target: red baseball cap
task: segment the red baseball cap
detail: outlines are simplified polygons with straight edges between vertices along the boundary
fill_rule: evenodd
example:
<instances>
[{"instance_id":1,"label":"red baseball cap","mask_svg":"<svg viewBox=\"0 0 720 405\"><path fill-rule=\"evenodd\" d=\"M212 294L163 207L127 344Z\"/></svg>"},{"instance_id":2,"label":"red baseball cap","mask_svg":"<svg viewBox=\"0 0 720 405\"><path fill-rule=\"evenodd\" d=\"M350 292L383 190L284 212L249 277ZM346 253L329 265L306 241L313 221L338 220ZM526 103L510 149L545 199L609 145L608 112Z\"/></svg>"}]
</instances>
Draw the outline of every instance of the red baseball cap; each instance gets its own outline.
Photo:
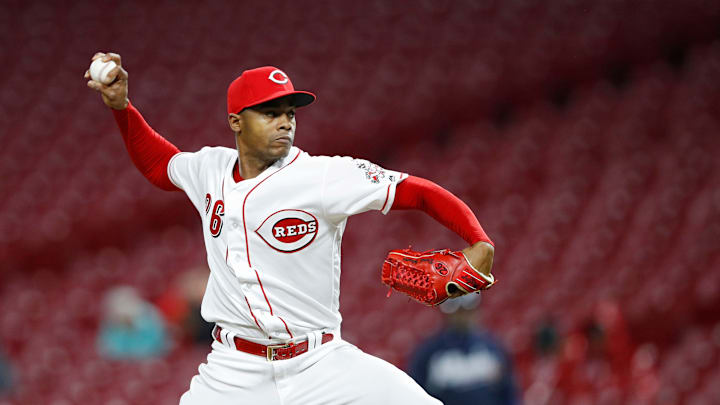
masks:
<instances>
[{"instance_id":1,"label":"red baseball cap","mask_svg":"<svg viewBox=\"0 0 720 405\"><path fill-rule=\"evenodd\" d=\"M292 104L297 107L305 106L313 102L316 98L315 94L305 91L296 91L288 76L281 70L272 66L266 66L245 71L229 85L227 96L227 100L228 114L240 112L246 108L258 105L271 100L285 96L292 95Z\"/></svg>"}]
</instances>

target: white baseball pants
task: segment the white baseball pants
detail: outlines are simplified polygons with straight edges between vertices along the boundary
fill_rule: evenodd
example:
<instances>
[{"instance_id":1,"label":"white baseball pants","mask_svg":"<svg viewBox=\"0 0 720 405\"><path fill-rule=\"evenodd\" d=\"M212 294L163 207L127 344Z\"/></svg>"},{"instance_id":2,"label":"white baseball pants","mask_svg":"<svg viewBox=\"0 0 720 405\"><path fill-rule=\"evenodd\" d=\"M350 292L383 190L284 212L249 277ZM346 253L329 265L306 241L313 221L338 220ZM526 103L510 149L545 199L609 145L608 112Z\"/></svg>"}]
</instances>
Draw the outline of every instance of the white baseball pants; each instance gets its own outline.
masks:
<instances>
[{"instance_id":1,"label":"white baseball pants","mask_svg":"<svg viewBox=\"0 0 720 405\"><path fill-rule=\"evenodd\" d=\"M197 375L192 378L189 390L180 398L180 405L232 404L297 405L337 405L341 404L374 405L386 404L441 405L440 401L430 396L408 375L388 362L365 353L350 343L338 338L292 359L269 361L262 357L237 351L214 340L207 362L199 366Z\"/></svg>"}]
</instances>

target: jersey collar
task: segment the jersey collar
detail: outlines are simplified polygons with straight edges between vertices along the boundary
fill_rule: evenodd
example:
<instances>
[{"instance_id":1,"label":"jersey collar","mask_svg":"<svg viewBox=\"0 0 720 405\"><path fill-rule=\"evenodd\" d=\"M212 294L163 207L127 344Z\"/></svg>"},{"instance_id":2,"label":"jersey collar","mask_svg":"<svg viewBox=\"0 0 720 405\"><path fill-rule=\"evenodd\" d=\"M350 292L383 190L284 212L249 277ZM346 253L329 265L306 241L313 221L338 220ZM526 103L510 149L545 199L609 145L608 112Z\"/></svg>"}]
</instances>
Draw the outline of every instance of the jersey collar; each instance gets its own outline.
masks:
<instances>
[{"instance_id":1,"label":"jersey collar","mask_svg":"<svg viewBox=\"0 0 720 405\"><path fill-rule=\"evenodd\" d=\"M257 176L255 179L259 179L264 178L287 165L294 160L302 151L296 147L292 147L289 152L287 156L279 160L271 166ZM236 157L233 167L232 172L232 177L235 184L239 183L245 179L241 175L239 171L239 161Z\"/></svg>"}]
</instances>

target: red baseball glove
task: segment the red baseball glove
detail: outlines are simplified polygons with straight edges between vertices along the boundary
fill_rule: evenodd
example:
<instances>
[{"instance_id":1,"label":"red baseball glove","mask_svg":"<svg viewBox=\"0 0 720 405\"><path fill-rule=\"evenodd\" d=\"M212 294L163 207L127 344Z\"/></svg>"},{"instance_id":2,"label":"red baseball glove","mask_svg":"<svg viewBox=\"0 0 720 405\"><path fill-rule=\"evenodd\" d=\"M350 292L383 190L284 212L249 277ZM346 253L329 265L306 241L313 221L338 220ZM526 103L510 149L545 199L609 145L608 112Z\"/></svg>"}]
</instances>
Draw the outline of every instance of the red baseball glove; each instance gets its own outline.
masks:
<instances>
[{"instance_id":1,"label":"red baseball glove","mask_svg":"<svg viewBox=\"0 0 720 405\"><path fill-rule=\"evenodd\" d=\"M390 251L383 264L382 271L382 282L390 287L407 295L419 302L431 306L439 305L449 298L475 292L489 288L496 282L492 275L487 276L474 269L461 251L441 250L418 252L407 249Z\"/></svg>"}]
</instances>

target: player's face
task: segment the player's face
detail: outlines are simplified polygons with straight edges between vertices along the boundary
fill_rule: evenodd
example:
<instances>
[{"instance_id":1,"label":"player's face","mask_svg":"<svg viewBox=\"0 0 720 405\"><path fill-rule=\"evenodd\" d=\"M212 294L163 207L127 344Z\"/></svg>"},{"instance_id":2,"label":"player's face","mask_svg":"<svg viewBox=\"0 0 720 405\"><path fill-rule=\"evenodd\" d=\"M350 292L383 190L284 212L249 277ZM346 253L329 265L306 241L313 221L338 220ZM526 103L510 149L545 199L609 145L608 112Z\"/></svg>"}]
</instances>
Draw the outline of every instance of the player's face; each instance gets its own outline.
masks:
<instances>
[{"instance_id":1,"label":"player's face","mask_svg":"<svg viewBox=\"0 0 720 405\"><path fill-rule=\"evenodd\" d=\"M237 143L242 143L247 150L260 159L267 161L274 160L287 156L293 143L296 125L295 114L295 107L286 99L279 99L261 105L257 107L249 108L240 113L240 132Z\"/></svg>"}]
</instances>

